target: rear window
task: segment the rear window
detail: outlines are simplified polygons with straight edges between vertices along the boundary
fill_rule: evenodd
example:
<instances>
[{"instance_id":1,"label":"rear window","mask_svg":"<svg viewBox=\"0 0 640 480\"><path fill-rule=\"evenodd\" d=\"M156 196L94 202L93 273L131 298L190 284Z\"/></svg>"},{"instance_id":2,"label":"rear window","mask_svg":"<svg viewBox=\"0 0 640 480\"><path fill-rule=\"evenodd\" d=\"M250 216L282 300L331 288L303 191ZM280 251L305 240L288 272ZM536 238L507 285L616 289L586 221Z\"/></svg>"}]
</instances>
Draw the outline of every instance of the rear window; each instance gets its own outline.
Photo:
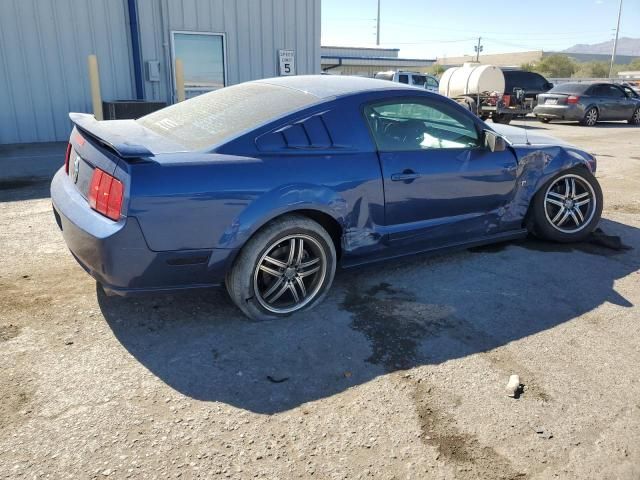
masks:
<instances>
[{"instance_id":1,"label":"rear window","mask_svg":"<svg viewBox=\"0 0 640 480\"><path fill-rule=\"evenodd\" d=\"M292 89L268 84L254 83L246 83L213 91L154 112L137 120L141 125L190 149L201 149L222 143L258 126L315 103L319 100L316 96Z\"/></svg>"},{"instance_id":2,"label":"rear window","mask_svg":"<svg viewBox=\"0 0 640 480\"><path fill-rule=\"evenodd\" d=\"M542 76L534 72L514 71L507 70L503 71L506 86L504 91L510 92L515 88L522 88L526 90L542 90L546 81Z\"/></svg>"},{"instance_id":3,"label":"rear window","mask_svg":"<svg viewBox=\"0 0 640 480\"><path fill-rule=\"evenodd\" d=\"M556 86L547 92L551 94L576 94L583 93L589 88L589 84L570 83L561 84Z\"/></svg>"}]
</instances>

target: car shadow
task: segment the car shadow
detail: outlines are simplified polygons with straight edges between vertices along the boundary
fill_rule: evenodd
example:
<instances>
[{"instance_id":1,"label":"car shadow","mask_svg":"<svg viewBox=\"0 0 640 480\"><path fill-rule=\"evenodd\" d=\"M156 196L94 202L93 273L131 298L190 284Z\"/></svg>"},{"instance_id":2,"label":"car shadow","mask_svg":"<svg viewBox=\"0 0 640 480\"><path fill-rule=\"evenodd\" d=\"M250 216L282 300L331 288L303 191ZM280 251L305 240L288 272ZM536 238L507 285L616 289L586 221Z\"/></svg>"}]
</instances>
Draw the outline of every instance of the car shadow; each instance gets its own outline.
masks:
<instances>
[{"instance_id":1,"label":"car shadow","mask_svg":"<svg viewBox=\"0 0 640 480\"><path fill-rule=\"evenodd\" d=\"M113 333L130 354L163 382L186 396L203 401L217 401L265 415L280 412L342 392L390 372L442 362L494 349L575 319L607 302L626 308L634 306L615 290L615 282L640 269L640 229L603 219L601 240L563 246L531 239L432 257L420 256L339 272L328 299L311 311L273 322L250 322L241 315L222 290L131 298L107 297L99 286L97 292L100 308ZM591 316L579 321L598 321Z\"/></svg>"},{"instance_id":2,"label":"car shadow","mask_svg":"<svg viewBox=\"0 0 640 480\"><path fill-rule=\"evenodd\" d=\"M50 196L50 186L52 177L23 177L19 178L0 179L0 202L11 202L42 198L46 198Z\"/></svg>"},{"instance_id":3,"label":"car shadow","mask_svg":"<svg viewBox=\"0 0 640 480\"><path fill-rule=\"evenodd\" d=\"M49 142L47 143L20 144L0 145L0 202L10 202L50 197L49 186L54 175L64 162L65 151L67 146L67 142Z\"/></svg>"}]
</instances>

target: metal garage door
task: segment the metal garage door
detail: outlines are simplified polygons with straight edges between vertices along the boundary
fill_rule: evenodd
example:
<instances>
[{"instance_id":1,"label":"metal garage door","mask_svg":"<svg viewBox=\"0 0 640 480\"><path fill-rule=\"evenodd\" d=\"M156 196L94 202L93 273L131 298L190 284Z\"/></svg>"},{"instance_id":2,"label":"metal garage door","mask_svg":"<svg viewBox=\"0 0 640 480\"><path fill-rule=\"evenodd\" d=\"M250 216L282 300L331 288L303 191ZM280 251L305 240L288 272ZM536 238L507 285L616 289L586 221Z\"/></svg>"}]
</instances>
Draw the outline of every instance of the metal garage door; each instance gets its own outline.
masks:
<instances>
[{"instance_id":1,"label":"metal garage door","mask_svg":"<svg viewBox=\"0 0 640 480\"><path fill-rule=\"evenodd\" d=\"M58 141L67 139L70 129L68 111L91 112L91 100L87 69L87 55L95 53L98 58L103 99L110 100L135 98L130 53L130 44L126 0L0 0L0 144L30 142Z\"/></svg>"}]
</instances>

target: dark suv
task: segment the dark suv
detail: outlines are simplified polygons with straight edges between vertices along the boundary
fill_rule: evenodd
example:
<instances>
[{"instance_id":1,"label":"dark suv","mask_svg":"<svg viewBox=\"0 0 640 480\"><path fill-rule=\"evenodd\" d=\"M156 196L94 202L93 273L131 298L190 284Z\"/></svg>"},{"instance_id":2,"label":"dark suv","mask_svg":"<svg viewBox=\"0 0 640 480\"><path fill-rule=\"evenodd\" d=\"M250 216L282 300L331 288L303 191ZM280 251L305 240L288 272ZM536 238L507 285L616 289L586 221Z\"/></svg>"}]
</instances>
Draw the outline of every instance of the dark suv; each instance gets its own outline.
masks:
<instances>
[{"instance_id":1,"label":"dark suv","mask_svg":"<svg viewBox=\"0 0 640 480\"><path fill-rule=\"evenodd\" d=\"M537 94L544 93L553 88L553 84L549 82L541 75L537 73L518 70L503 69L503 73L505 78L505 94L509 95L513 95L515 88L520 88L524 90L524 94L525 100L531 100L533 106L537 105Z\"/></svg>"}]
</instances>

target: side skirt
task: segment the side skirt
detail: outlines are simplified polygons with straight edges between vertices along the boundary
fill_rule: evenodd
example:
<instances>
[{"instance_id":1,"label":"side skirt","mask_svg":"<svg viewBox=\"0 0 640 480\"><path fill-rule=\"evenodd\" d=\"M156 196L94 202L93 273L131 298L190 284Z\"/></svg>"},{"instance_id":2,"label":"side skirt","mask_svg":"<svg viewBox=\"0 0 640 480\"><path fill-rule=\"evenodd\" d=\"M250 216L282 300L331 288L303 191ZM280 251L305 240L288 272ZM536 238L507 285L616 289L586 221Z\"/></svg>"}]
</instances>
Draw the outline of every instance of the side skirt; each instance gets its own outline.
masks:
<instances>
[{"instance_id":1,"label":"side skirt","mask_svg":"<svg viewBox=\"0 0 640 480\"><path fill-rule=\"evenodd\" d=\"M346 259L341 262L341 268L346 269L374 263L381 262L418 254L438 254L465 249L473 247L521 239L527 236L529 230L525 229L521 229L502 233L469 241L460 242L444 246L425 249L412 249L402 252L394 252L387 256L372 258L355 257Z\"/></svg>"}]
</instances>

